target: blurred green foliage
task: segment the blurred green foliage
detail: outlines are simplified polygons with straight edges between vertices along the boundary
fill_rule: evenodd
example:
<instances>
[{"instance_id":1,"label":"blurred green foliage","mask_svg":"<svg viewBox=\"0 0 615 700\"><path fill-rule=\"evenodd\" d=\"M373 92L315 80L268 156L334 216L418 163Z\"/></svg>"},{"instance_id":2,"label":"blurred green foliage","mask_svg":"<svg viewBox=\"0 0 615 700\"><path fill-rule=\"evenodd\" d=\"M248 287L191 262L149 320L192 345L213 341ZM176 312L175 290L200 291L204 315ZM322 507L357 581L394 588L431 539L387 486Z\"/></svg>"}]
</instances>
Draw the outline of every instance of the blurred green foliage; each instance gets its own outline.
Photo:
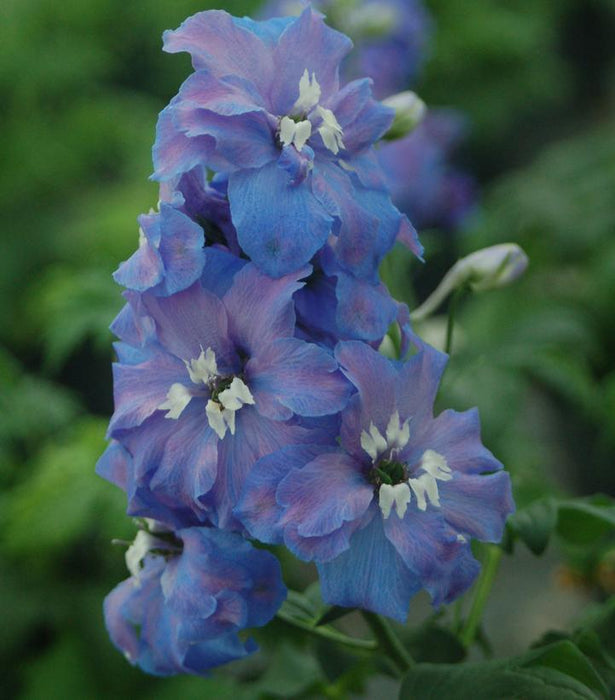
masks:
<instances>
[{"instance_id":1,"label":"blurred green foliage","mask_svg":"<svg viewBox=\"0 0 615 700\"><path fill-rule=\"evenodd\" d=\"M160 33L198 10L221 6L237 15L251 12L258 2L90 0L86 3L54 3L49 0L4 0L0 6L3 39L0 43L0 209L0 567L0 592L4 612L0 635L2 697L39 698L215 698L340 697L364 691L369 664L320 640L308 643L317 656L308 656L301 634L280 647L281 621L257 634L265 652L210 679L150 679L130 667L109 643L102 623L101 604L104 595L126 575L121 550L108 545L112 538L132 536L122 493L94 476L94 465L103 448L106 421L111 410L111 333L106 329L123 301L110 275L137 243L136 216L157 203L156 185L148 181L156 116L188 73L188 57L162 54ZM535 552L544 550L553 531L566 543L571 561L599 599L615 591L615 576L594 576L613 550L611 506L585 500L570 507L572 496L615 491L611 456L615 447L615 326L612 322L615 291L615 140L612 125L615 108L615 4L610 0L430 0L436 28L431 56L418 90L429 104L453 106L466 112L471 134L459 160L481 180L483 197L479 213L463 233L454 238L435 231L424 232L428 264L422 268L400 254L388 270L394 293L412 304L426 295L457 256L502 241L521 243L532 261L525 278L513 287L467 299L460 314L453 356L440 400L458 409L480 406L485 441L512 472L520 511L510 529ZM605 618L613 603L594 611L592 632L615 655ZM591 548L571 540L598 526L602 538ZM438 334L438 319L421 331Z\"/></svg>"}]
</instances>

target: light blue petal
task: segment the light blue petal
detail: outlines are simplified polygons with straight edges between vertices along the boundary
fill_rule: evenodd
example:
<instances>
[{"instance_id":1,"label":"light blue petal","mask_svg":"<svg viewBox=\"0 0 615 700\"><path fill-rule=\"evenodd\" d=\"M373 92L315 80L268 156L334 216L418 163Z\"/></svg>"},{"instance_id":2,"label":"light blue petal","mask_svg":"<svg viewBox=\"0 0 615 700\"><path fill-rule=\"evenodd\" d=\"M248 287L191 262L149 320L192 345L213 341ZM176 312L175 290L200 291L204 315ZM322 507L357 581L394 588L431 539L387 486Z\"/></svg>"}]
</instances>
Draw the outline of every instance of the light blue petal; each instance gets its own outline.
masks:
<instances>
[{"instance_id":1,"label":"light blue petal","mask_svg":"<svg viewBox=\"0 0 615 700\"><path fill-rule=\"evenodd\" d=\"M258 267L271 277L279 277L303 267L325 243L331 229L332 219L312 194L309 188L309 178L299 185L291 185L287 172L273 162L261 168L234 172L229 177L228 195L240 245Z\"/></svg>"},{"instance_id":2,"label":"light blue petal","mask_svg":"<svg viewBox=\"0 0 615 700\"><path fill-rule=\"evenodd\" d=\"M348 607L358 607L391 617L403 623L406 621L410 599L421 587L420 581L405 565L393 546L385 537L379 512L375 512L369 524L358 531L352 537L349 549L330 562L318 564L323 600L330 604Z\"/></svg>"}]
</instances>

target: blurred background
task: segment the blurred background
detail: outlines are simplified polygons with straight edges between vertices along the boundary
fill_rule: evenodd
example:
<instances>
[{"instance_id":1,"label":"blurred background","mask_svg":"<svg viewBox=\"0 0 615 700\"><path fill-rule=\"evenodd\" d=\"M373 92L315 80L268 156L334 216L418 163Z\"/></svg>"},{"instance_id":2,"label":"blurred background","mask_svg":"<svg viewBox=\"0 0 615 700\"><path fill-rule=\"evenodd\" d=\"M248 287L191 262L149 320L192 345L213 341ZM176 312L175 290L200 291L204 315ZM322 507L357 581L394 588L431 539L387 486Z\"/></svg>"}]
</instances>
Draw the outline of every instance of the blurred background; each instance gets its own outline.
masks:
<instances>
[{"instance_id":1,"label":"blurred background","mask_svg":"<svg viewBox=\"0 0 615 700\"><path fill-rule=\"evenodd\" d=\"M334 682L339 672L326 663L327 649L318 649L320 661L288 649L275 651L276 625L259 636L266 650L262 658L218 673L211 679L150 679L128 665L108 640L100 612L103 598L126 574L122 549L110 545L111 538L133 536L122 493L93 474L112 407L110 322L123 303L110 274L137 246L137 215L157 204L157 186L148 179L157 116L191 70L188 56L162 54L160 34L196 11L217 7L239 15L257 13L260 2L90 0L86 3L56 3L49 0L2 0L0 7L0 383L0 685L3 697L39 698L313 697L322 676ZM407 207L420 220L427 264L421 265L399 250L385 265L392 293L413 307L430 293L455 259L480 247L508 241L519 243L531 257L528 272L514 286L472 297L461 307L453 357L441 391L441 405L461 409L480 406L484 441L512 472L518 506L528 505L545 494L574 495L615 492L615 65L615 0L426 0L421 7L420 57L408 82L434 111L448 117L434 125L429 148L415 143L416 190ZM565 627L585 605L615 592L615 542L593 547L561 546L539 560L518 546L516 556L504 565L485 624L496 653L514 653L550 627ZM302 584L311 572L288 561L290 583ZM437 189L442 216L420 210ZM439 319L421 330L437 339ZM547 588L549 601L562 600L551 610L542 605ZM250 690L236 679L256 679ZM358 671L355 692L364 693Z\"/></svg>"}]
</instances>

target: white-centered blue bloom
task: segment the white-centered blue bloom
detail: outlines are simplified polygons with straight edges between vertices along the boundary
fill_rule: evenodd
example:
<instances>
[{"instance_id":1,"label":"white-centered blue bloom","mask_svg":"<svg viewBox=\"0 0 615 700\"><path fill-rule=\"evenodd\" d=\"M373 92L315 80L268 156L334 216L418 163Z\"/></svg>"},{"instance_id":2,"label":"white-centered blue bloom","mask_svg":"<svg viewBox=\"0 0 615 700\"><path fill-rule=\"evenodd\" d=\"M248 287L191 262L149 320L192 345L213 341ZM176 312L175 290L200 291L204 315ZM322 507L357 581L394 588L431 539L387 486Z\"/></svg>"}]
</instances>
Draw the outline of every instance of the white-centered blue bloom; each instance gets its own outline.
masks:
<instances>
[{"instance_id":1,"label":"white-centered blue bloom","mask_svg":"<svg viewBox=\"0 0 615 700\"><path fill-rule=\"evenodd\" d=\"M125 556L131 577L119 584L105 599L104 608L105 622L112 641L131 663L152 674L164 676L180 673L206 675L214 667L245 656L257 649L253 639L242 640L238 633L246 628L262 626L273 617L286 595L278 562L270 552L255 549L239 535L208 527L190 527L172 531L156 523L154 532L140 531Z\"/></svg>"},{"instance_id":2,"label":"white-centered blue bloom","mask_svg":"<svg viewBox=\"0 0 615 700\"><path fill-rule=\"evenodd\" d=\"M389 128L394 111L372 100L370 80L357 80L340 89L338 74L339 63L351 48L350 39L324 25L323 17L308 8L297 18L276 19L263 22L234 18L222 11L206 11L189 18L176 30L164 32L165 51L191 53L195 70L159 118L154 149L155 177L161 181L175 180L199 165L228 176L228 199L240 246L259 268L271 276L281 276L304 266L323 246L331 247L341 268L358 277L375 280L379 263L398 239L420 256L421 248L411 223L393 206L372 146Z\"/></svg>"},{"instance_id":3,"label":"white-centered blue bloom","mask_svg":"<svg viewBox=\"0 0 615 700\"><path fill-rule=\"evenodd\" d=\"M202 283L218 290L216 294L197 282L187 289L167 297L127 292L129 304L112 327L122 340L115 345L119 360L114 366L115 409L108 432L131 456L128 466L133 473L122 478L134 499L131 512L165 519L167 512L192 512L195 518L231 529L235 527L231 514L248 472L257 459L288 444L317 441L319 433L338 430L338 413L346 404L352 389L330 351L295 337L295 315L292 296L302 285L299 279L309 274L310 267L275 280L259 272L254 265L212 250ZM108 454L100 468L102 473L112 471ZM238 263L233 271L229 266L228 257ZM156 511L155 498L161 503L161 515Z\"/></svg>"},{"instance_id":4,"label":"white-centered blue bloom","mask_svg":"<svg viewBox=\"0 0 615 700\"><path fill-rule=\"evenodd\" d=\"M323 597L329 603L372 610L405 621L410 599L422 587L430 593L435 605L451 601L469 587L480 569L470 550L470 538L493 542L500 541L506 518L514 509L508 473L481 443L477 410L460 413L448 410L434 418L433 403L447 357L428 346L421 346L418 352L404 363L388 360L365 344L354 341L339 343L336 353L340 366L358 390L342 413L340 446L307 445L287 448L259 460L246 481L243 495L236 512L253 536L267 542L284 543L300 558L317 561Z\"/></svg>"}]
</instances>

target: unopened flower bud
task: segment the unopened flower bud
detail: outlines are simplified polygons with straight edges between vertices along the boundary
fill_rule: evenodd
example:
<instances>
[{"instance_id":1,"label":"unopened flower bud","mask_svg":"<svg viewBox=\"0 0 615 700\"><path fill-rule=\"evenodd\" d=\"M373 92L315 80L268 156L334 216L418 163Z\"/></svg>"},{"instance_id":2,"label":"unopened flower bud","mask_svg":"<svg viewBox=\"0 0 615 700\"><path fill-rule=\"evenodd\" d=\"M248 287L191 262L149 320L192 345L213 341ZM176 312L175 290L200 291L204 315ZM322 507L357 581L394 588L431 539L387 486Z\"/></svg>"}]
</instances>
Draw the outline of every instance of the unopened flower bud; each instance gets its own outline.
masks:
<instances>
[{"instance_id":1,"label":"unopened flower bud","mask_svg":"<svg viewBox=\"0 0 615 700\"><path fill-rule=\"evenodd\" d=\"M515 280L523 274L528 264L528 258L526 254L517 244L507 243L493 246L479 250L462 259L452 268L451 272L455 270L459 281L455 286L465 283L469 284L473 291L484 291L504 286Z\"/></svg>"},{"instance_id":2,"label":"unopened flower bud","mask_svg":"<svg viewBox=\"0 0 615 700\"><path fill-rule=\"evenodd\" d=\"M420 97L415 93L411 91L402 91L383 100L383 104L395 110L395 116L392 124L388 131L384 137L387 140L395 140L404 137L414 130L423 119L427 111L426 105Z\"/></svg>"},{"instance_id":3,"label":"unopened flower bud","mask_svg":"<svg viewBox=\"0 0 615 700\"><path fill-rule=\"evenodd\" d=\"M446 298L450 293L465 286L476 292L486 291L507 285L522 275L529 264L527 254L515 243L505 243L481 249L459 260L446 274L436 289L421 306L411 314L411 318L415 321L423 320L432 314Z\"/></svg>"}]
</instances>

